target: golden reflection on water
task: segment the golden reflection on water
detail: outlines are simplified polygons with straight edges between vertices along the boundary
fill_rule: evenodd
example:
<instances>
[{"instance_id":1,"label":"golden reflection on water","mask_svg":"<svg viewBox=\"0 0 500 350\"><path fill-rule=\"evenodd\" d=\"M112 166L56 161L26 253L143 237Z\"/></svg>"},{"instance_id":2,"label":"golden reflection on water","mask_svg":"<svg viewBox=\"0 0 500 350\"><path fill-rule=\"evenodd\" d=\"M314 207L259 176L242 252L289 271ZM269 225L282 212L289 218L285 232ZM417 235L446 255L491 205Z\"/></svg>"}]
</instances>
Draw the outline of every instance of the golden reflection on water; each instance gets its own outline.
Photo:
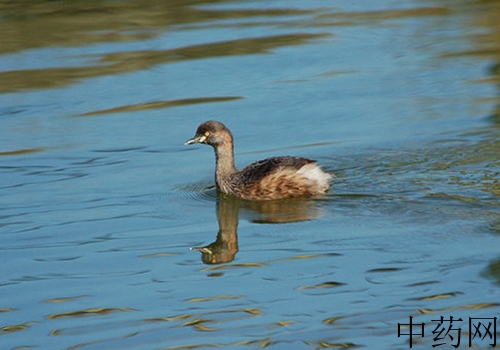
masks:
<instances>
[{"instance_id":1,"label":"golden reflection on water","mask_svg":"<svg viewBox=\"0 0 500 350\"><path fill-rule=\"evenodd\" d=\"M488 70L488 77L477 80L476 83L496 84L497 88L497 93L495 99L497 103L497 107L491 115L489 119L498 127L500 127L500 2L496 1L482 1L478 2L470 2L465 5L465 10L475 14L467 17L468 24L473 27L486 29L479 32L475 31L467 37L471 44L467 49L463 50L449 52L443 55L444 58L453 58L470 56L474 56L480 58L492 59L494 62ZM498 139L495 150L498 150ZM480 102L491 102L488 100Z\"/></svg>"},{"instance_id":2,"label":"golden reflection on water","mask_svg":"<svg viewBox=\"0 0 500 350\"><path fill-rule=\"evenodd\" d=\"M274 17L296 15L312 12L290 9L208 10L196 7L196 5L207 5L207 1L167 1L144 0L131 2L127 1L111 2L100 1L72 2L48 2L44 1L5 3L0 3L0 31L2 35L0 50L1 55L35 48L52 47L84 46L101 42L109 43L144 40L155 36L173 26L210 22L218 20L251 18L259 16ZM196 44L177 48L118 52L105 54L96 57L88 56L86 65L69 67L54 67L12 70L0 72L0 93L12 92L27 89L42 89L60 87L82 79L113 74L120 74L149 68L153 65L195 59L235 55L265 53L282 46L299 45L322 37L327 34L297 33L246 38L220 42ZM222 1L212 1L208 3L216 4Z\"/></svg>"},{"instance_id":3,"label":"golden reflection on water","mask_svg":"<svg viewBox=\"0 0 500 350\"><path fill-rule=\"evenodd\" d=\"M444 16L449 14L450 12L446 7L421 7L419 8L397 9L393 9L374 11L367 11L345 12L321 14L317 16L317 20L324 25L337 25L342 24L346 25L373 24L379 23L383 21L401 19L413 17Z\"/></svg>"},{"instance_id":4,"label":"golden reflection on water","mask_svg":"<svg viewBox=\"0 0 500 350\"><path fill-rule=\"evenodd\" d=\"M78 116L94 116L113 113L133 112L137 111L168 108L189 105L205 103L223 102L237 100L243 98L238 96L228 96L226 97L214 97L194 98L182 99L163 101L158 101L122 106L103 110L99 110L85 113Z\"/></svg>"},{"instance_id":5,"label":"golden reflection on water","mask_svg":"<svg viewBox=\"0 0 500 350\"><path fill-rule=\"evenodd\" d=\"M70 84L82 79L114 74L121 74L139 70L147 69L154 65L165 63L172 63L187 60L236 55L243 55L263 53L282 46L299 45L326 36L323 34L298 33L294 34L275 35L267 37L249 38L212 43L195 45L172 49L113 53L105 55L92 66L72 67L61 67L40 69L18 70L0 72L0 93L12 92L25 89L38 89L59 87Z\"/></svg>"},{"instance_id":6,"label":"golden reflection on water","mask_svg":"<svg viewBox=\"0 0 500 350\"><path fill-rule=\"evenodd\" d=\"M224 10L216 11L200 8L196 5L203 5L225 3L225 1L193 1L175 0L163 1L155 0L117 1L113 2L98 0L91 0L83 2L56 2L40 0L36 1L19 1L11 2L0 2L1 15L0 30L3 34L0 49L0 53L6 53L42 47L65 46L82 46L102 42L113 42L141 40L156 36L155 27L163 30L167 27L206 22L217 20L262 16L286 16L311 12L304 10L282 9Z\"/></svg>"},{"instance_id":7,"label":"golden reflection on water","mask_svg":"<svg viewBox=\"0 0 500 350\"><path fill-rule=\"evenodd\" d=\"M37 153L45 151L45 148L31 148L27 149L19 149L17 150L0 152L0 157L3 156L7 156L24 155L28 154Z\"/></svg>"},{"instance_id":8,"label":"golden reflection on water","mask_svg":"<svg viewBox=\"0 0 500 350\"><path fill-rule=\"evenodd\" d=\"M419 309L418 312L424 314L443 312L447 311L456 310L474 310L499 307L500 303L475 303L473 304L468 304L455 306L439 309Z\"/></svg>"},{"instance_id":9,"label":"golden reflection on water","mask_svg":"<svg viewBox=\"0 0 500 350\"><path fill-rule=\"evenodd\" d=\"M104 315L116 312L130 312L135 310L128 308L91 308L93 309L88 309L72 311L54 314L48 315L47 319L70 318L86 316L97 315Z\"/></svg>"},{"instance_id":10,"label":"golden reflection on water","mask_svg":"<svg viewBox=\"0 0 500 350\"><path fill-rule=\"evenodd\" d=\"M173 26L204 23L227 19L239 19L261 17L273 17L314 14L310 20L301 19L304 26L320 26L338 25L347 20L352 25L366 22L419 16L446 15L448 10L440 7L351 13L331 13L323 14L314 10L268 9L210 10L196 7L196 5L207 5L207 1L195 1L191 2L143 0L134 2L119 2L89 1L84 3L74 2L59 3L42 1L0 4L0 10L3 14L0 29L3 35L0 47L0 53L10 53L35 48L59 46L82 46L103 42L108 43L143 40L157 36L156 28L163 30ZM0 93L12 92L27 89L40 89L60 87L82 79L113 74L120 74L145 69L157 64L213 57L265 53L282 46L301 45L331 34L296 33L246 38L222 42L206 43L170 49L147 50L110 53L99 56L89 65L72 67L54 67L0 72ZM212 5L223 1L210 1Z\"/></svg>"},{"instance_id":11,"label":"golden reflection on water","mask_svg":"<svg viewBox=\"0 0 500 350\"><path fill-rule=\"evenodd\" d=\"M18 325L13 325L5 326L1 327L0 330L2 332L8 332L8 333L12 332L16 332L25 330L29 328L30 324L16 324Z\"/></svg>"}]
</instances>

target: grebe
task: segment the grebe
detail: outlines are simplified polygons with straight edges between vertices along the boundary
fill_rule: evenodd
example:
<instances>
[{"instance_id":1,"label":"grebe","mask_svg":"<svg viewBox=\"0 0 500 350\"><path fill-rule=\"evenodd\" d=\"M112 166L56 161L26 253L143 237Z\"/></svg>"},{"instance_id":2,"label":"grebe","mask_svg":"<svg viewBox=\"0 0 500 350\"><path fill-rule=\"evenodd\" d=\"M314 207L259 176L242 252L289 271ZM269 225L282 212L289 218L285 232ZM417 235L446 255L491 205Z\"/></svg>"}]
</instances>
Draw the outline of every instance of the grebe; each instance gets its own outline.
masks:
<instances>
[{"instance_id":1,"label":"grebe","mask_svg":"<svg viewBox=\"0 0 500 350\"><path fill-rule=\"evenodd\" d=\"M240 170L234 166L234 147L232 133L225 125L217 121L206 121L199 126L194 137L186 141L186 145L201 143L210 145L214 148L216 159L215 179L217 188L223 193L230 194L248 200L273 200L297 197L310 197L325 193L329 189L332 176L324 171L312 160L306 158L286 156L268 158L251 164Z\"/></svg>"}]
</instances>

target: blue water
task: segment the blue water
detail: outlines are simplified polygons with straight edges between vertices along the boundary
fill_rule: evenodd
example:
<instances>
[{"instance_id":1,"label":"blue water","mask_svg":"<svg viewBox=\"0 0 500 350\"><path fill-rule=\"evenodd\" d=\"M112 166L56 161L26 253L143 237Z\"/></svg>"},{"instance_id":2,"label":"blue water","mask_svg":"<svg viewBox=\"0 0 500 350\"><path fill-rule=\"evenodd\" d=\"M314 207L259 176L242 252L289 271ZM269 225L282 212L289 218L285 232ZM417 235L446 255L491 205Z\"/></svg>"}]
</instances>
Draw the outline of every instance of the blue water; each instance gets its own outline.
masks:
<instances>
[{"instance_id":1,"label":"blue water","mask_svg":"<svg viewBox=\"0 0 500 350\"><path fill-rule=\"evenodd\" d=\"M500 38L496 24L500 8L495 2L439 1L324 1L168 2L150 1L132 2L0 4L0 79L0 256L5 272L0 279L0 343L2 349L146 349L239 348L306 349L361 347L372 349L409 349L409 336L398 336L398 324L425 323L425 337L414 336L413 348L428 349L435 345L435 319L452 316L462 330L460 348L489 349L492 339L475 337L469 342L469 317L488 319L499 316L500 183L497 54ZM250 203L219 197L213 187L213 152L209 147L183 145L200 123L209 119L220 119L234 132L237 166L273 155L296 155L317 159L325 170L337 176L328 195L312 200L271 203ZM457 339L445 338L443 348L452 348Z\"/></svg>"}]
</instances>

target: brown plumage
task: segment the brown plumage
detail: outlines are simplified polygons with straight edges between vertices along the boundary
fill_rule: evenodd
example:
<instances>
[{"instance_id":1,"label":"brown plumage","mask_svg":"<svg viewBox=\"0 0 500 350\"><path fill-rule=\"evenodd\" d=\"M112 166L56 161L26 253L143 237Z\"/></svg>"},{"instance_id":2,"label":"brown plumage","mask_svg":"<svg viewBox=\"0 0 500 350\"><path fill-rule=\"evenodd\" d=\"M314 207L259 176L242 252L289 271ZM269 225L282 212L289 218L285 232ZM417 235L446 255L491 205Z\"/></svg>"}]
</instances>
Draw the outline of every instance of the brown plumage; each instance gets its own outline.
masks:
<instances>
[{"instance_id":1,"label":"brown plumage","mask_svg":"<svg viewBox=\"0 0 500 350\"><path fill-rule=\"evenodd\" d=\"M194 137L186 142L187 145L198 143L208 144L214 148L216 157L216 164L215 177L217 188L224 193L233 195L248 200L270 200L297 197L309 197L325 193L329 188L329 183L332 176L324 172L317 166L315 161L305 158L285 156L281 157L274 157L255 162L240 170L234 166L234 147L232 134L226 126L216 121L207 121L199 126Z\"/></svg>"}]
</instances>

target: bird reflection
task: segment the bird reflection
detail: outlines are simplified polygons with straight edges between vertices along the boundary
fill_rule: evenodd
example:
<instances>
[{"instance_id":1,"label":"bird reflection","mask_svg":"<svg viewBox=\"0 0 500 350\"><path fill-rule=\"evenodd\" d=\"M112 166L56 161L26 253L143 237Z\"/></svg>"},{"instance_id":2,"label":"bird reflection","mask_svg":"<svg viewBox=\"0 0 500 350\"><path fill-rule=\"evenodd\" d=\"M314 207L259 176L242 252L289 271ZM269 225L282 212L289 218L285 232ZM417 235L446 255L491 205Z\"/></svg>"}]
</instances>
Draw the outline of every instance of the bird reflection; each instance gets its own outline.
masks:
<instances>
[{"instance_id":1,"label":"bird reflection","mask_svg":"<svg viewBox=\"0 0 500 350\"><path fill-rule=\"evenodd\" d=\"M238 237L237 232L239 216L240 212L245 219L255 223L285 223L309 220L317 218L321 215L321 211L318 205L319 201L312 199L295 199L276 201L265 201L261 202L251 201L247 201L228 195L221 193L217 193L216 210L219 230L215 241L207 246L191 248L200 252L202 262L206 264L218 264L227 263L233 261L238 251Z\"/></svg>"},{"instance_id":2,"label":"bird reflection","mask_svg":"<svg viewBox=\"0 0 500 350\"><path fill-rule=\"evenodd\" d=\"M219 229L216 240L212 243L204 247L191 248L200 251L202 255L201 258L203 263L208 264L216 264L225 263L233 261L238 250L237 228L238 224L239 200L235 197L218 194L216 205L216 210L219 227Z\"/></svg>"}]
</instances>

